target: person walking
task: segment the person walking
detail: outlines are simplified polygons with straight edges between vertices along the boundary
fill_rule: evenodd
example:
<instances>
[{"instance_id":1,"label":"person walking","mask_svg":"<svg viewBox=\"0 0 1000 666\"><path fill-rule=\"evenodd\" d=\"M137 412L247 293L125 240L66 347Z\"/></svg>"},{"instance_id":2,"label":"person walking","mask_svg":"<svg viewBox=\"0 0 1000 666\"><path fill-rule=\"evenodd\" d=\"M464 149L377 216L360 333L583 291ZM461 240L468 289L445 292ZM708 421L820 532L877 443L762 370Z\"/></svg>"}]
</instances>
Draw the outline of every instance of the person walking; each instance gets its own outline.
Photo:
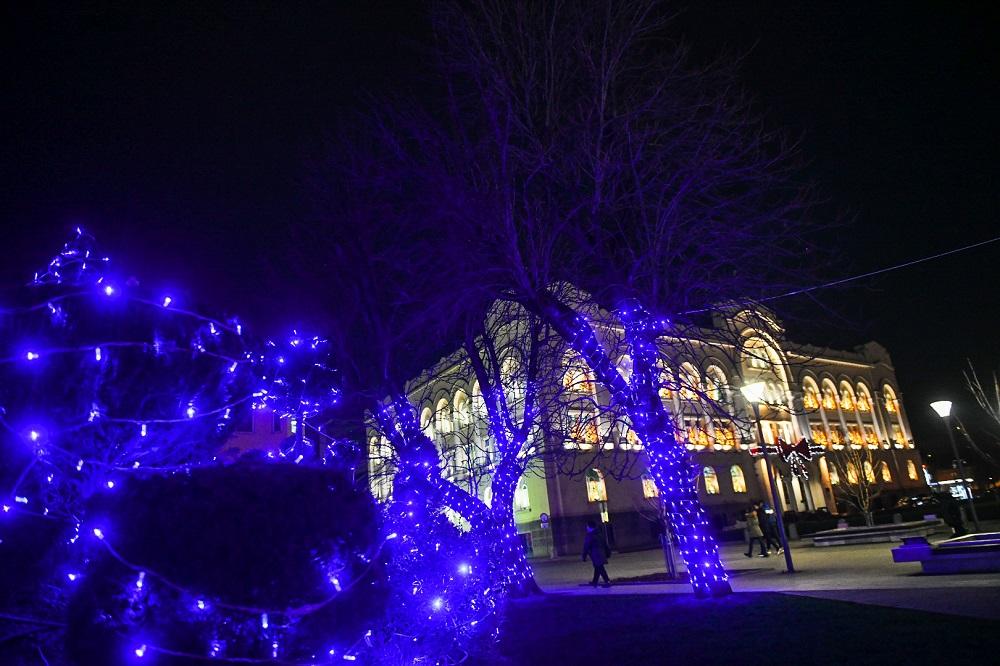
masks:
<instances>
[{"instance_id":1,"label":"person walking","mask_svg":"<svg viewBox=\"0 0 1000 666\"><path fill-rule=\"evenodd\" d=\"M961 507L950 493L942 494L940 501L942 509L942 517L944 521L953 531L953 538L964 536L968 533L965 527L964 519Z\"/></svg>"},{"instance_id":2,"label":"person walking","mask_svg":"<svg viewBox=\"0 0 1000 666\"><path fill-rule=\"evenodd\" d=\"M768 552L773 548L776 553L782 553L783 551L778 533L777 518L775 511L770 508L766 503L762 501L757 504L755 508L759 523Z\"/></svg>"},{"instance_id":3,"label":"person walking","mask_svg":"<svg viewBox=\"0 0 1000 666\"><path fill-rule=\"evenodd\" d=\"M589 557L592 563L594 572L591 584L596 588L599 578L603 578L605 588L611 586L611 582L605 567L611 553L610 548L604 536L597 528L595 521L589 519L587 523L582 556L583 562Z\"/></svg>"},{"instance_id":4,"label":"person walking","mask_svg":"<svg viewBox=\"0 0 1000 666\"><path fill-rule=\"evenodd\" d=\"M755 540L759 545L760 549L759 557L769 557L764 541L763 534L755 508L752 505L746 514L748 545L748 550L745 554L746 557L751 557Z\"/></svg>"}]
</instances>

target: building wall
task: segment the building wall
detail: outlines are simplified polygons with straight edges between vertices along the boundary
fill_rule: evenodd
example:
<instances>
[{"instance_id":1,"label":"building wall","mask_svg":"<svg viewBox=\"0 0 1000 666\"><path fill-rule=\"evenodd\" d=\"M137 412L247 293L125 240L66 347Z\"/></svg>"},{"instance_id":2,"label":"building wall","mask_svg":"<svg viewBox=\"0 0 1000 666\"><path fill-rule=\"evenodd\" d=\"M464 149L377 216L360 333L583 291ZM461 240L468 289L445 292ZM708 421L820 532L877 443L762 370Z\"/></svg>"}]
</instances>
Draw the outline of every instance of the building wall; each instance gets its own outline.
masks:
<instances>
[{"instance_id":1,"label":"building wall","mask_svg":"<svg viewBox=\"0 0 1000 666\"><path fill-rule=\"evenodd\" d=\"M691 374L700 391L673 390L663 397L678 426L678 435L690 451L697 470L699 495L711 523L721 531L754 501L771 501L764 461L750 454L758 445L751 412L738 387L761 380L768 385L768 401L781 407L761 407L760 418L766 444L809 440L832 452L844 447L867 447L890 468L892 479L883 492L887 497L926 491L920 458L914 447L900 389L887 350L873 342L846 352L786 342L779 322L765 317L752 320L737 311L687 342L690 351L672 372ZM568 475L548 466L526 476L530 508L514 512L518 528L537 556L574 553L580 548L587 520L605 520L617 548L623 551L657 544L656 503L645 497L643 485L644 457L640 444L626 438L621 431L601 425L600 432L615 432L585 445L567 440L545 442L550 447L588 449ZM475 412L476 387L469 380L442 376L450 371L439 368L423 379L412 395L430 436L436 441L450 470L460 429L472 427L459 402ZM788 464L773 460L785 511L806 512L821 510L838 513L838 502L828 465L818 455L804 464L809 478L794 477ZM602 471L607 501L588 500L587 469ZM737 493L730 472L735 464L742 470L746 489ZM714 469L719 492L707 492L704 468ZM488 430L465 434L465 441L490 439ZM600 387L593 388L595 400L605 405L609 398ZM623 476L620 461L622 455L635 459ZM457 368L457 363L443 358L441 368ZM908 463L913 463L916 479L908 478ZM713 396L711 410L704 402L709 393ZM546 527L540 519L542 512L550 516ZM458 478L455 471L446 471L447 478Z\"/></svg>"}]
</instances>

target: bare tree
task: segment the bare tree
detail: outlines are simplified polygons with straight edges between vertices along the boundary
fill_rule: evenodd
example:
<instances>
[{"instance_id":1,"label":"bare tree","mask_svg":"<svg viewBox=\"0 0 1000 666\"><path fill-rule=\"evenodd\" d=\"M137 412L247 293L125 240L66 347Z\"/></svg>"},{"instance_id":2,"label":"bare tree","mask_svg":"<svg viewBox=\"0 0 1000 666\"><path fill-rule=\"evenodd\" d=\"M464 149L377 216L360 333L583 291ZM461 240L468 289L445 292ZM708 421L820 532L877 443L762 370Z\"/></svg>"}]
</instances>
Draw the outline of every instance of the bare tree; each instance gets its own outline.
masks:
<instances>
[{"instance_id":1,"label":"bare tree","mask_svg":"<svg viewBox=\"0 0 1000 666\"><path fill-rule=\"evenodd\" d=\"M873 509L875 500L880 496L887 481L888 469L887 462L877 459L872 448L860 445L848 445L828 451L825 455L835 479L833 485L836 495L862 514L867 526L873 525Z\"/></svg>"},{"instance_id":2,"label":"bare tree","mask_svg":"<svg viewBox=\"0 0 1000 666\"><path fill-rule=\"evenodd\" d=\"M614 477L628 476L638 459L629 453L625 432L607 417L614 413L598 400L593 382L567 368L568 349L541 320L514 302L498 301L490 310L485 324L476 335L470 329L462 346L413 379L405 391L409 404L418 406L420 436L432 442L440 458L440 474L445 482L482 501L472 512L455 511L471 531L488 536L498 577L508 589L526 591L536 589L514 521L514 495L523 476L582 475L597 464ZM406 458L408 444L401 436L394 419L375 419L377 435L371 443L370 466L373 485L381 497L390 494L395 475L413 465Z\"/></svg>"},{"instance_id":3,"label":"bare tree","mask_svg":"<svg viewBox=\"0 0 1000 666\"><path fill-rule=\"evenodd\" d=\"M340 207L339 221L356 215L384 231L380 237L362 228L359 233L407 249L402 261L378 263L391 275L413 274L413 281L373 278L362 293L392 303L400 296L412 297L431 276L454 290L445 301L426 292L408 301L419 311L435 313L430 323L482 321L488 304L498 299L515 301L546 324L587 366L645 448L650 468L666 502L696 594L726 594L730 589L696 492L692 463L662 398L661 344L720 307L748 306L797 286L818 261L803 214L813 199L810 189L797 182L792 148L780 133L770 131L737 85L733 67L691 65L686 49L665 32L669 15L658 2L639 0L623 2L529 3L482 0L470 3L438 2L433 14L444 93L426 105L411 101L383 105L350 132L364 136L369 156L357 165L335 153L333 159L348 186L323 184L352 198L366 191L367 206ZM627 377L616 364L619 357L566 285L574 285L616 319L632 364ZM402 320L402 328L367 326L361 334L395 336L396 330L419 330L426 316ZM316 226L303 247L323 246L328 231ZM387 251L375 244L366 249L379 258Z\"/></svg>"},{"instance_id":4,"label":"bare tree","mask_svg":"<svg viewBox=\"0 0 1000 666\"><path fill-rule=\"evenodd\" d=\"M686 50L663 34L668 16L656 2L538 4L483 1L469 5L439 4L436 22L449 97L450 127L433 135L446 141L422 143L425 154L410 162L428 166L450 183L460 182L471 206L464 228L474 230L477 266L467 268L483 288L507 293L544 319L573 347L626 414L646 447L651 468L669 507L696 593L723 594L730 590L698 501L689 456L674 435L674 423L659 397L658 347L663 336L673 334L678 321L712 310L713 304L773 296L813 260L801 216L812 195L792 178L795 166L781 134L767 131L749 102L738 93L732 68L690 66ZM626 379L587 318L552 285L574 283L617 314L630 352L633 372Z\"/></svg>"},{"instance_id":5,"label":"bare tree","mask_svg":"<svg viewBox=\"0 0 1000 666\"><path fill-rule=\"evenodd\" d=\"M987 387L981 381L973 365L969 361L969 369L963 373L967 387L975 399L977 404L989 420L990 427L987 434L994 439L994 443L1000 445L1000 380L995 372L992 377L992 385ZM963 436L976 453L992 465L1000 467L1000 462L992 452L983 449L977 445L968 432L967 428L959 422Z\"/></svg>"}]
</instances>

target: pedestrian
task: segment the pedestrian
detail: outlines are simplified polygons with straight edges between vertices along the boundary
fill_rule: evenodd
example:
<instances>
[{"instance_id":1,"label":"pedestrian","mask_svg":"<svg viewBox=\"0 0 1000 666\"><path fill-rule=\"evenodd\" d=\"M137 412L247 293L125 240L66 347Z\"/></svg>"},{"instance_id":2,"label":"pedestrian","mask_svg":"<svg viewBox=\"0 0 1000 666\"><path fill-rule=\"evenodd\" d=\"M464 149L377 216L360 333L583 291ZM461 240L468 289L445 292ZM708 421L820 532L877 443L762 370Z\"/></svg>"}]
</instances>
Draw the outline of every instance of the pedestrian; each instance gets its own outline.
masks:
<instances>
[{"instance_id":1,"label":"pedestrian","mask_svg":"<svg viewBox=\"0 0 1000 666\"><path fill-rule=\"evenodd\" d=\"M953 538L964 536L968 533L965 528L964 519L961 507L951 494L947 493L941 496L942 517L945 523L953 529Z\"/></svg>"},{"instance_id":2,"label":"pedestrian","mask_svg":"<svg viewBox=\"0 0 1000 666\"><path fill-rule=\"evenodd\" d=\"M760 551L759 557L769 557L764 541L763 534L755 507L751 505L746 514L748 545L748 550L745 554L746 557L752 557L753 546L755 541L759 543Z\"/></svg>"},{"instance_id":3,"label":"pedestrian","mask_svg":"<svg viewBox=\"0 0 1000 666\"><path fill-rule=\"evenodd\" d=\"M780 539L778 534L777 517L776 513L764 502L759 502L755 509L766 546L768 551L773 548L776 553L782 553L783 551Z\"/></svg>"},{"instance_id":4,"label":"pedestrian","mask_svg":"<svg viewBox=\"0 0 1000 666\"><path fill-rule=\"evenodd\" d=\"M611 586L611 582L605 566L612 552L602 532L598 530L594 520L587 521L582 557L585 562L589 555L594 571L591 585L596 588L599 578L603 578L605 588Z\"/></svg>"}]
</instances>

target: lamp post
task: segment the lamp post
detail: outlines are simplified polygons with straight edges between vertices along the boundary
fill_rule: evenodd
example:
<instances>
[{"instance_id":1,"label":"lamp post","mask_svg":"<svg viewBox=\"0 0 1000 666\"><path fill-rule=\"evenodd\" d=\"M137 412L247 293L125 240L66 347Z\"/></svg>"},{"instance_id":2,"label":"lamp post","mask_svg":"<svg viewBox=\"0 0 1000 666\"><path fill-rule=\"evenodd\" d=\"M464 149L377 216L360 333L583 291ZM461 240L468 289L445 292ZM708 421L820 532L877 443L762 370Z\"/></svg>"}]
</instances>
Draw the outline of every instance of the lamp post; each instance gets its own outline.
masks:
<instances>
[{"instance_id":1,"label":"lamp post","mask_svg":"<svg viewBox=\"0 0 1000 666\"><path fill-rule=\"evenodd\" d=\"M952 401L941 400L943 401L936 401L930 404L931 408L944 420L954 456L957 462L960 481L965 489L965 493L968 499L971 515L976 532L980 531L980 525L971 489L968 484L964 465L961 457L959 454L953 432L951 421Z\"/></svg>"},{"instance_id":2,"label":"lamp post","mask_svg":"<svg viewBox=\"0 0 1000 666\"><path fill-rule=\"evenodd\" d=\"M744 385L740 390L752 409L756 427L758 444L762 449L771 492L772 504L776 514L780 541L782 546L787 572L794 573L795 571L784 525L783 511L768 449L764 439L760 416L760 406L767 386L763 381Z\"/></svg>"}]
</instances>

